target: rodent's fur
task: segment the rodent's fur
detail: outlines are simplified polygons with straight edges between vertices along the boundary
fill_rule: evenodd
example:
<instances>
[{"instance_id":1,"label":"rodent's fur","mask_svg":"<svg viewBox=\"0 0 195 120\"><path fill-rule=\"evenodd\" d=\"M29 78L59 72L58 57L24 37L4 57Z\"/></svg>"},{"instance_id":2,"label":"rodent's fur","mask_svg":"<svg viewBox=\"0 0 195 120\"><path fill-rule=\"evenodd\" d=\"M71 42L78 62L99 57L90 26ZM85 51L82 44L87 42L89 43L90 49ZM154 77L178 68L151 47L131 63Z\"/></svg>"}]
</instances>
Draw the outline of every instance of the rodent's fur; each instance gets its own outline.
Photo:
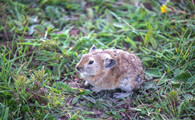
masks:
<instances>
[{"instance_id":1,"label":"rodent's fur","mask_svg":"<svg viewBox=\"0 0 195 120\"><path fill-rule=\"evenodd\" d=\"M93 90L98 91L96 92L103 90L109 90L119 88L127 92L128 93L115 93L113 96L117 98L126 97L132 93L132 90L136 88L140 88L140 86L144 81L144 75L141 60L133 54L119 49L105 49L107 50L98 49L93 45L90 50L88 54L84 54L81 58L80 62L76 65L77 70L79 71L81 75L84 79L85 80L93 86L94 86Z\"/></svg>"}]
</instances>

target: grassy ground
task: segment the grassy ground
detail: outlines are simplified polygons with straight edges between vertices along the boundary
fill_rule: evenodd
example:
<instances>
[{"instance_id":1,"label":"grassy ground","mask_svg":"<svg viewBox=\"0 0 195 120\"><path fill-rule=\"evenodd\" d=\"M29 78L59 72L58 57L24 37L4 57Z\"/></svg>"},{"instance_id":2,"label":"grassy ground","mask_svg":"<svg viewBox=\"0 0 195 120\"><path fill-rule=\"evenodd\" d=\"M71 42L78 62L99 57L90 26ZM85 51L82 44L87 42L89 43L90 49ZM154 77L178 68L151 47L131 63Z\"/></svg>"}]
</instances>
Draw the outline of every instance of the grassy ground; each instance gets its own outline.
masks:
<instances>
[{"instance_id":1,"label":"grassy ground","mask_svg":"<svg viewBox=\"0 0 195 120\"><path fill-rule=\"evenodd\" d=\"M0 4L0 120L13 119L68 119L72 120L77 119L90 119L94 118L101 119L151 119L195 119L195 101L194 97L195 93L195 24L195 15L194 11L195 7L194 0L171 0L162 7L162 3L155 0L137 0L137 2L130 2L126 0L65 0L43 0L39 1L23 0L3 0ZM83 81L75 70L75 66L83 53L87 53L93 43L100 48L119 48L134 53L141 58L145 72L145 77L147 81L140 90L135 91L133 95L128 98L122 99L114 99L112 96L115 91L103 91L97 94L92 92L83 86Z\"/></svg>"}]
</instances>

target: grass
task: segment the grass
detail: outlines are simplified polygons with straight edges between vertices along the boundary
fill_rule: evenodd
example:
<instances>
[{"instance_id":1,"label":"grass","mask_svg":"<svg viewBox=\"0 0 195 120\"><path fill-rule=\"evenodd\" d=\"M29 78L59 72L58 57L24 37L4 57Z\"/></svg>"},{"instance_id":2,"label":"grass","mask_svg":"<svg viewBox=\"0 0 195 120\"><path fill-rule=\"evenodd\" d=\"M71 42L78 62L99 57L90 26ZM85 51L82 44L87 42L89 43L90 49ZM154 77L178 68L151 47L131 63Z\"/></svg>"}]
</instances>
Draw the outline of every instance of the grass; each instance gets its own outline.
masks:
<instances>
[{"instance_id":1,"label":"grass","mask_svg":"<svg viewBox=\"0 0 195 120\"><path fill-rule=\"evenodd\" d=\"M167 8L164 14L160 12L161 3L157 1L153 0L149 2L146 0L134 2L130 2L125 0L120 1L114 0L96 0L82 1L72 0L64 0L24 1L20 0L16 1L9 1L3 0L0 4L0 105L0 120L13 119L68 119L72 120L79 119L134 119L185 119L189 120L194 119L195 113L195 101L194 97L195 85L195 36L195 18L194 13L195 5L193 0L179 0L179 3L172 1L166 3ZM110 91L103 91L97 94L91 91L83 86L84 82L75 70L75 66L82 54L87 53L89 49L93 44L100 48L119 48L136 54L142 60L144 68L146 81L142 89L135 91L133 95L127 98L121 99L114 99L112 96L116 90Z\"/></svg>"}]
</instances>

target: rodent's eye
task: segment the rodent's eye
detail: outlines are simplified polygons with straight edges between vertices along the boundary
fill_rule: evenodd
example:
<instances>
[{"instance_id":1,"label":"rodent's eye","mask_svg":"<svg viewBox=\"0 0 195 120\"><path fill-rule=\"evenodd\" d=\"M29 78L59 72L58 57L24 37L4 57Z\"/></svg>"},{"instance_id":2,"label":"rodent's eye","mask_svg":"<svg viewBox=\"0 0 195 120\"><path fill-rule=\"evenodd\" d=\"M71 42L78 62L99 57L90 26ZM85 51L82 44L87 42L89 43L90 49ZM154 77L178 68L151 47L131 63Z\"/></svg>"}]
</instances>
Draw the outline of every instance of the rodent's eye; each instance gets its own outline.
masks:
<instances>
[{"instance_id":1,"label":"rodent's eye","mask_svg":"<svg viewBox=\"0 0 195 120\"><path fill-rule=\"evenodd\" d=\"M92 61L91 59L88 64L89 64L89 65L94 63L93 59Z\"/></svg>"}]
</instances>

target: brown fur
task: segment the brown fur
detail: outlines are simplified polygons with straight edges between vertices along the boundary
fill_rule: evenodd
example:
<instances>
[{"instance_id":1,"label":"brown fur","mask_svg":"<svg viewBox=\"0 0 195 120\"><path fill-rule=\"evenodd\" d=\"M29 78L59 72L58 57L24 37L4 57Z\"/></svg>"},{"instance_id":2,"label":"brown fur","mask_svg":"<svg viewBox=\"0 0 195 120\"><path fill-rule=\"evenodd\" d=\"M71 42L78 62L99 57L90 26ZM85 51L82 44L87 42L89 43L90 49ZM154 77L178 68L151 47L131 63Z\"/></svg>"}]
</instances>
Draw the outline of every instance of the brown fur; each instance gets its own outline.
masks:
<instances>
[{"instance_id":1,"label":"brown fur","mask_svg":"<svg viewBox=\"0 0 195 120\"><path fill-rule=\"evenodd\" d=\"M84 79L96 88L94 90L98 91L103 90L107 90L111 89L120 88L128 92L132 92L131 91L136 88L139 88L142 83L143 83L144 77L143 71L142 64L139 58L135 56L135 55L125 51L117 49L105 49L107 50L96 49L94 45L92 47L88 54L83 55L80 61L76 66L79 70ZM93 61L93 63L89 65L89 61ZM106 64L108 64L110 68L106 68ZM117 62L115 64L114 60L115 61ZM112 62L109 61L113 60L112 61Z\"/></svg>"}]
</instances>

